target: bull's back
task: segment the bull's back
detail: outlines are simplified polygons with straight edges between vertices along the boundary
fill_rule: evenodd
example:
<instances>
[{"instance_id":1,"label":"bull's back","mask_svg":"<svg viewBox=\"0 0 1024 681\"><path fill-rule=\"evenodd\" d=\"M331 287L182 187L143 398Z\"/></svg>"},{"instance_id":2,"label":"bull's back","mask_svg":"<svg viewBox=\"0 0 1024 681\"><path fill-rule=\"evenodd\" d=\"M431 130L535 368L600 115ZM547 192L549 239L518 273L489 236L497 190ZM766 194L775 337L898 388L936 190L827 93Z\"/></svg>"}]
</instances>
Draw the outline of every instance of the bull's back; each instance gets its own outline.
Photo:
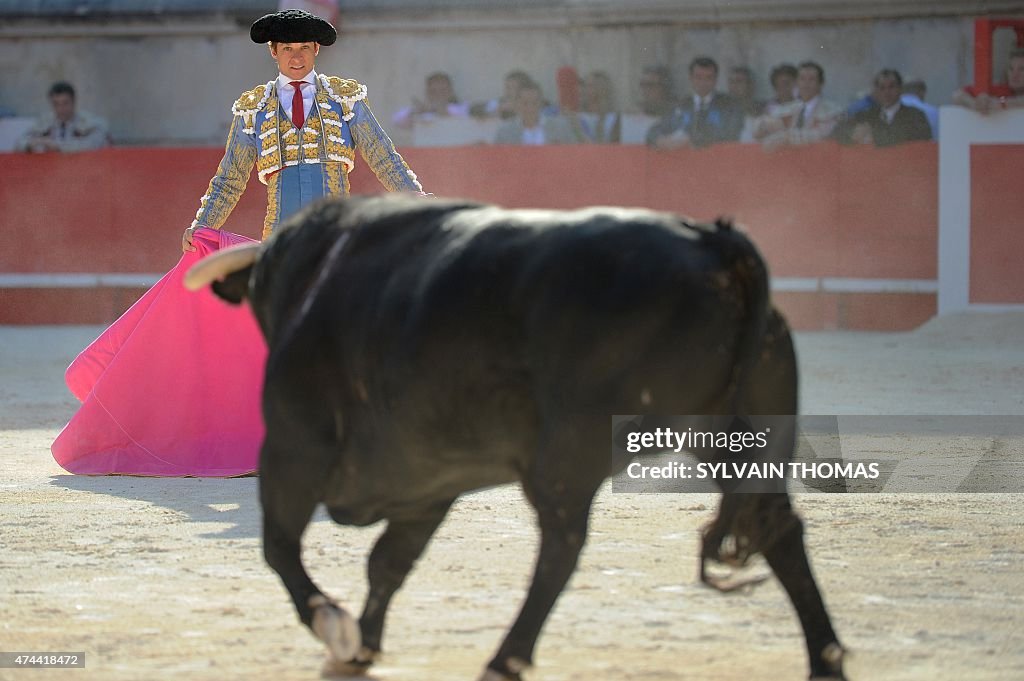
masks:
<instances>
[{"instance_id":1,"label":"bull's back","mask_svg":"<svg viewBox=\"0 0 1024 681\"><path fill-rule=\"evenodd\" d=\"M550 211L511 211L482 207L451 211L418 243L405 242L389 259L396 266L362 294L375 301L364 356L378 358L375 367L393 378L390 392L425 398L414 387L431 392L430 416L441 422L480 422L509 436L532 430L547 414L570 409L590 413L628 413L651 408L654 395L665 409L701 408L714 397L729 376L745 311L741 284L706 232L683 225L676 217L642 211L595 209L570 213Z\"/></svg>"},{"instance_id":2,"label":"bull's back","mask_svg":"<svg viewBox=\"0 0 1024 681\"><path fill-rule=\"evenodd\" d=\"M655 391L665 409L697 408L710 400L729 376L739 333L746 317L744 285L710 232L685 225L677 217L645 211L593 209L571 213L512 212L508 225L476 233L447 271L452 281L436 280L443 299L463 281L490 282L480 291L467 290L451 320L468 310L489 310L487 317L495 323L473 350L485 355L488 349L515 340L512 350L531 379L534 395L544 412L629 413L652 408ZM443 307L428 301L426 310Z\"/></svg>"},{"instance_id":3,"label":"bull's back","mask_svg":"<svg viewBox=\"0 0 1024 681\"><path fill-rule=\"evenodd\" d=\"M743 286L710 232L689 227L670 215L602 208L573 212L504 210L479 206L444 207L436 204L366 222L340 266L331 301L322 301L338 316L334 343L353 407L351 422L364 466L375 467L397 485L399 473L427 496L515 480L529 464L554 426L585 431L578 444L593 454L595 467L607 466L608 416L618 413L700 413L720 397L731 376L745 315Z\"/></svg>"}]
</instances>

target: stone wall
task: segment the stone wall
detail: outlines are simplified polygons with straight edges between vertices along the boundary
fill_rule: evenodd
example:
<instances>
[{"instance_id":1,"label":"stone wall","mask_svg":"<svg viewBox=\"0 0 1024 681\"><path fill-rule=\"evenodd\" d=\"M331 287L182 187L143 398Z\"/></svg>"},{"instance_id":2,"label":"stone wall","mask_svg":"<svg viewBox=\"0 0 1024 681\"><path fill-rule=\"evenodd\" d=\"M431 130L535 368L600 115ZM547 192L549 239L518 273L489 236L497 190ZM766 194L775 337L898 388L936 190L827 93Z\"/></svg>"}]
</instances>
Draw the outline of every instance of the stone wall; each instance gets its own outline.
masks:
<instances>
[{"instance_id":1,"label":"stone wall","mask_svg":"<svg viewBox=\"0 0 1024 681\"><path fill-rule=\"evenodd\" d=\"M526 69L555 97L555 70L563 65L608 71L617 85L620 105L629 110L637 97L636 76L644 65L664 63L673 67L679 91L686 91L686 64L699 53L714 56L723 68L746 63L756 70L762 95L768 95L767 73L776 62L815 59L827 70L826 96L844 104L866 90L875 71L886 66L926 79L932 104L949 103L952 91L972 78L973 6L999 10L1000 2L845 2L810 0L724 2L651 0L615 4L599 0L572 0L539 9L534 2L518 9L430 9L439 3L415 3L419 9L396 8L404 3L362 2L342 16L340 41L320 54L319 70L358 78L369 86L372 109L389 128L390 114L422 93L424 76L439 69L451 73L459 96L473 102L498 95L505 71ZM248 41L246 19L221 13L209 16L167 15L80 22L47 18L0 19L0 69L6 75L0 87L0 107L24 116L46 108L45 90L53 80L66 79L77 85L81 106L109 118L114 139L123 144L222 144L230 117L230 103L244 89L273 78L276 72L267 50ZM395 141L407 141L398 130Z\"/></svg>"}]
</instances>

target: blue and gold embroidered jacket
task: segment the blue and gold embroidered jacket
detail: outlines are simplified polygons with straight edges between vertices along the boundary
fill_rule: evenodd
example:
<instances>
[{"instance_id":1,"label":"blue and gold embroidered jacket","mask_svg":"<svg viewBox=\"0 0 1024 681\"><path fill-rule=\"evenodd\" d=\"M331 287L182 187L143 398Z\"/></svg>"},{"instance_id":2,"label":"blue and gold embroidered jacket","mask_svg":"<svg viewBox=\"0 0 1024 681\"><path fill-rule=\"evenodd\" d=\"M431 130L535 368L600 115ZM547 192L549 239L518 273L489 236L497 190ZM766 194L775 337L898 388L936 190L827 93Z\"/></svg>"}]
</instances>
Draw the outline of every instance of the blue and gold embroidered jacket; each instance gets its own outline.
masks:
<instances>
[{"instance_id":1,"label":"blue and gold embroidered jacket","mask_svg":"<svg viewBox=\"0 0 1024 681\"><path fill-rule=\"evenodd\" d=\"M366 102L366 87L354 80L318 74L314 105L300 131L284 113L277 95L275 80L242 93L232 108L233 117L224 155L197 212L193 227L204 226L220 229L242 195L254 164L261 182L267 186L268 208L263 229L263 239L267 238L279 223L305 205L321 197L346 195L349 190L348 174L354 166L356 149L388 191L423 191L420 183L375 119Z\"/></svg>"}]
</instances>

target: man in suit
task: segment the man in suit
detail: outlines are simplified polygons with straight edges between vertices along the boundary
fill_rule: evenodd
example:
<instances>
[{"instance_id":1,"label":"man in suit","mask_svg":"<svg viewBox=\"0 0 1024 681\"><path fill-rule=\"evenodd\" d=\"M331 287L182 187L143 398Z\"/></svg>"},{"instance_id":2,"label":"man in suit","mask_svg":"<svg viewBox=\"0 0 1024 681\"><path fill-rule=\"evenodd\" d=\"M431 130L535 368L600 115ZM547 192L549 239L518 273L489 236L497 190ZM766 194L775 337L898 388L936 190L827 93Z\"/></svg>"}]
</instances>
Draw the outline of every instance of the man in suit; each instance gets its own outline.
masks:
<instances>
[{"instance_id":1,"label":"man in suit","mask_svg":"<svg viewBox=\"0 0 1024 681\"><path fill-rule=\"evenodd\" d=\"M873 143L877 147L890 146L907 142L932 139L932 130L925 114L919 109L905 105L900 101L903 90L903 81L900 73L893 69L883 69L876 76L873 83L874 89L872 97L876 104L855 116L852 136L852 141L867 144Z\"/></svg>"},{"instance_id":2,"label":"man in suit","mask_svg":"<svg viewBox=\"0 0 1024 681\"><path fill-rule=\"evenodd\" d=\"M754 137L768 150L786 146L800 146L823 141L831 136L843 112L838 105L821 97L826 75L821 65L812 61L805 61L798 65L796 84L797 98L789 104L777 108L774 114L761 117L754 126Z\"/></svg>"},{"instance_id":3,"label":"man in suit","mask_svg":"<svg viewBox=\"0 0 1024 681\"><path fill-rule=\"evenodd\" d=\"M938 139L939 135L939 113L938 108L926 102L927 87L925 81L919 78L913 78L904 83L901 101L904 105L921 110L925 115L930 125L933 139Z\"/></svg>"},{"instance_id":4,"label":"man in suit","mask_svg":"<svg viewBox=\"0 0 1024 681\"><path fill-rule=\"evenodd\" d=\"M527 145L566 144L576 143L577 139L569 122L560 115L552 116L543 114L544 98L539 86L532 81L521 86L516 95L515 105L516 117L508 121L498 128L495 139L495 144Z\"/></svg>"},{"instance_id":5,"label":"man in suit","mask_svg":"<svg viewBox=\"0 0 1024 681\"><path fill-rule=\"evenodd\" d=\"M718 64L710 57L696 57L689 66L689 78L693 94L684 100L660 121L652 126L647 135L647 143L657 149L665 150L683 147L701 148L716 143L738 140L744 124L744 113L729 96L715 91L718 77Z\"/></svg>"}]
</instances>

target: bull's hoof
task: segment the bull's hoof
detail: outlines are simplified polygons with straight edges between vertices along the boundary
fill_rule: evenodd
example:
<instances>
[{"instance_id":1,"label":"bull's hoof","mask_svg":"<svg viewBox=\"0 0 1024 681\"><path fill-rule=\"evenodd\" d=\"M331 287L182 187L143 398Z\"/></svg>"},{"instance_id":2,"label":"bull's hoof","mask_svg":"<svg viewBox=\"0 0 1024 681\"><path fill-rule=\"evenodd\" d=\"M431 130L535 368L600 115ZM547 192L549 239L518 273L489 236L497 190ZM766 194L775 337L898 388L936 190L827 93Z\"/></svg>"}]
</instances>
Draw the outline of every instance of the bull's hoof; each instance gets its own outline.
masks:
<instances>
[{"instance_id":1,"label":"bull's hoof","mask_svg":"<svg viewBox=\"0 0 1024 681\"><path fill-rule=\"evenodd\" d=\"M517 673L511 675L499 672L490 668L486 668L477 681L522 681L521 675Z\"/></svg>"},{"instance_id":2,"label":"bull's hoof","mask_svg":"<svg viewBox=\"0 0 1024 681\"><path fill-rule=\"evenodd\" d=\"M708 575L703 580L704 584L722 593L729 593L745 589L750 590L768 580L769 577L766 575L740 579L734 579L719 577Z\"/></svg>"},{"instance_id":3,"label":"bull's hoof","mask_svg":"<svg viewBox=\"0 0 1024 681\"><path fill-rule=\"evenodd\" d=\"M310 604L313 609L312 630L319 639L324 642L333 658L338 661L345 662L355 659L360 650L361 642L361 636L358 624L354 618L346 611L319 594L310 599Z\"/></svg>"},{"instance_id":4,"label":"bull's hoof","mask_svg":"<svg viewBox=\"0 0 1024 681\"><path fill-rule=\"evenodd\" d=\"M770 574L757 574L749 569L745 570L738 568L731 569L726 573L717 573L713 572L707 558L703 558L700 567L700 579L703 584L723 593L729 593L744 589L750 590L769 579Z\"/></svg>"},{"instance_id":5,"label":"bull's hoof","mask_svg":"<svg viewBox=\"0 0 1024 681\"><path fill-rule=\"evenodd\" d=\"M322 678L334 679L341 678L350 679L354 678L363 679L367 678L366 673L380 654L365 647L360 648L355 657L347 661L340 661L331 656L324 664L321 674Z\"/></svg>"},{"instance_id":6,"label":"bull's hoof","mask_svg":"<svg viewBox=\"0 0 1024 681\"><path fill-rule=\"evenodd\" d=\"M520 658L514 657L510 657L504 663L508 671L502 671L496 670L491 667L486 668L478 679L478 681L522 681L521 673L531 667L530 663Z\"/></svg>"},{"instance_id":7,"label":"bull's hoof","mask_svg":"<svg viewBox=\"0 0 1024 681\"><path fill-rule=\"evenodd\" d=\"M839 644L834 642L826 646L821 654L821 659L824 669L819 670L811 674L810 681L849 681L843 672L843 661L848 652Z\"/></svg>"}]
</instances>

